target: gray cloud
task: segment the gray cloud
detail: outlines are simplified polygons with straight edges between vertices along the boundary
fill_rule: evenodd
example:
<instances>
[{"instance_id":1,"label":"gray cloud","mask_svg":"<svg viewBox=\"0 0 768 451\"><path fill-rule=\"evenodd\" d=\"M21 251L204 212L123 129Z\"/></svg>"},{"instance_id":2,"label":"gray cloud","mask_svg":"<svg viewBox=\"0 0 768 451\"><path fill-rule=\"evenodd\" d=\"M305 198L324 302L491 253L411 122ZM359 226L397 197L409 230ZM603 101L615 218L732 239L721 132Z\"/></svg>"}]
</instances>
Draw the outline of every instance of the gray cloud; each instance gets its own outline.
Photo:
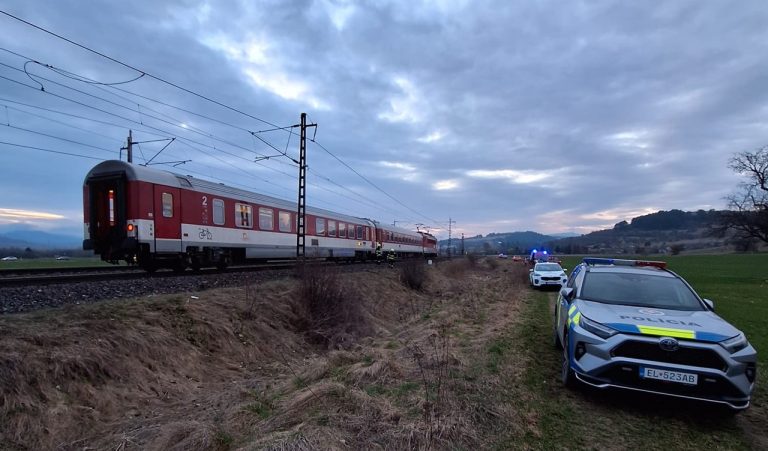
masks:
<instances>
[{"instance_id":1,"label":"gray cloud","mask_svg":"<svg viewBox=\"0 0 768 451\"><path fill-rule=\"evenodd\" d=\"M296 123L302 110L319 123L318 141L422 217L381 194L315 145L310 145L310 201L320 206L387 221L445 222L450 215L467 234L529 229L547 232L592 230L657 209L723 208L723 198L738 182L724 164L733 152L765 145L768 62L763 58L768 10L764 2L672 2L650 5L619 2L478 2L438 0L424 2L266 1L91 2L86 8L78 1L6 2L5 10L176 83L281 126ZM247 133L108 88L100 90L34 66L32 72L121 104L122 108L45 82L46 89L139 122L131 122L0 79L2 98L118 123L115 127L18 107L105 135L99 136L10 109L5 122L112 150L113 154L4 127L1 140L107 158L114 156L129 127L141 141L172 135L180 138L162 154L169 160L193 159L176 170L294 199L296 169L277 159L250 164L256 154L276 153ZM58 212L70 216L79 210L81 178L96 161L48 154L0 145L0 165L5 168L0 190L7 193L0 207ZM2 16L0 46L97 80L127 80L136 74ZM146 78L122 88L253 131L270 127ZM281 149L286 147L288 134L273 131L262 136ZM0 66L0 74L34 86L25 75ZM20 68L24 61L0 51L0 62ZM163 144L145 144L141 152L149 159ZM287 147L295 156L296 138Z\"/></svg>"}]
</instances>

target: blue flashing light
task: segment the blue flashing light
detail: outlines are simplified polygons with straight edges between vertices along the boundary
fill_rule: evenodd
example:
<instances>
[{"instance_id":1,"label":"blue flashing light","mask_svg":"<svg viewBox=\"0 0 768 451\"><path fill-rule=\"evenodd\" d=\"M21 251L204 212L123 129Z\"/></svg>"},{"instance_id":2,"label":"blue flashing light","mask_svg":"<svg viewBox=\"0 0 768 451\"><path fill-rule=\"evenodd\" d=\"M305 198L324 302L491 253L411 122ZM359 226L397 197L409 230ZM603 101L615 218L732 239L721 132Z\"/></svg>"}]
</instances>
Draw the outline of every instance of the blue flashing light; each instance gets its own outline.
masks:
<instances>
[{"instance_id":1,"label":"blue flashing light","mask_svg":"<svg viewBox=\"0 0 768 451\"><path fill-rule=\"evenodd\" d=\"M539 252L535 249L533 249L532 253L536 253Z\"/></svg>"},{"instance_id":2,"label":"blue flashing light","mask_svg":"<svg viewBox=\"0 0 768 451\"><path fill-rule=\"evenodd\" d=\"M546 256L548 253L546 250L542 252L545 254Z\"/></svg>"},{"instance_id":3,"label":"blue flashing light","mask_svg":"<svg viewBox=\"0 0 768 451\"><path fill-rule=\"evenodd\" d=\"M610 265L631 266L652 267L656 267L662 269L666 268L666 262L655 261L633 260L621 259L601 258L587 257L582 260L586 265Z\"/></svg>"},{"instance_id":4,"label":"blue flashing light","mask_svg":"<svg viewBox=\"0 0 768 451\"><path fill-rule=\"evenodd\" d=\"M589 265L613 265L615 260L614 259L604 258L597 258L587 257L582 259L583 263L585 263Z\"/></svg>"}]
</instances>

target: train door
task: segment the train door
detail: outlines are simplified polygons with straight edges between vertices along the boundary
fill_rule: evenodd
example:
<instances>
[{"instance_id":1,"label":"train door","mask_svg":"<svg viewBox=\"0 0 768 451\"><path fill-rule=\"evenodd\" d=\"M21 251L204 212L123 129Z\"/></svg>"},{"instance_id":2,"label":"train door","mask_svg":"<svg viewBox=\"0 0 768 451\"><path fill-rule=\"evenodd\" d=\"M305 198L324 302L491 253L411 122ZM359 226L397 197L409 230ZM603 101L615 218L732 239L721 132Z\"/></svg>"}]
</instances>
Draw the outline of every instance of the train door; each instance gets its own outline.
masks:
<instances>
[{"instance_id":1,"label":"train door","mask_svg":"<svg viewBox=\"0 0 768 451\"><path fill-rule=\"evenodd\" d=\"M103 259L109 261L119 260L123 257L119 253L120 247L126 235L126 205L125 182L123 176L110 176L101 178L95 178L89 181L89 230L91 242L94 246L94 251L102 255Z\"/></svg>"},{"instance_id":2,"label":"train door","mask_svg":"<svg viewBox=\"0 0 768 451\"><path fill-rule=\"evenodd\" d=\"M181 204L180 189L161 185L154 185L154 212L153 214L155 222L155 251L161 253L177 253L182 251L181 234Z\"/></svg>"}]
</instances>

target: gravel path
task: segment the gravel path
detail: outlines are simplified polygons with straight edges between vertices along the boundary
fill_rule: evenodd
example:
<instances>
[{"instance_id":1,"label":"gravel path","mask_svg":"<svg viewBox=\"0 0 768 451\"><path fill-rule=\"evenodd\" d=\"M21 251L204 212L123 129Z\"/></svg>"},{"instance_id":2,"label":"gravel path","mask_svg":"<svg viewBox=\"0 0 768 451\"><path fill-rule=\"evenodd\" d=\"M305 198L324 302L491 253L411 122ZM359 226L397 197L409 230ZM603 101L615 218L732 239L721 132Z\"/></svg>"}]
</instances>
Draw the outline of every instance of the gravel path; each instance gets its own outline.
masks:
<instances>
[{"instance_id":1,"label":"gravel path","mask_svg":"<svg viewBox=\"0 0 768 451\"><path fill-rule=\"evenodd\" d=\"M103 300L138 297L154 294L167 294L194 291L200 291L213 288L244 286L246 281L259 282L295 274L291 269L281 269L255 272L181 276L173 277L152 277L130 280L119 280L35 286L7 287L0 288L0 314L12 314L73 304L95 303Z\"/></svg>"}]
</instances>

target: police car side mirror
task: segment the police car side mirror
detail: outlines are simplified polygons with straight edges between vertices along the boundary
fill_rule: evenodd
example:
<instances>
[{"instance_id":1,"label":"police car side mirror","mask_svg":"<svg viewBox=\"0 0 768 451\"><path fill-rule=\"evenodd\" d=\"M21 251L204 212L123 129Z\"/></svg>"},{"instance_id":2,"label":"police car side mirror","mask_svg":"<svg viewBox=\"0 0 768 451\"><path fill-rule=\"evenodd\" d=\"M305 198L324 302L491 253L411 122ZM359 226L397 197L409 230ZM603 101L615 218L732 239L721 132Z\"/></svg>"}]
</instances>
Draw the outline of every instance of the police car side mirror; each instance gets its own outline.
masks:
<instances>
[{"instance_id":1,"label":"police car side mirror","mask_svg":"<svg viewBox=\"0 0 768 451\"><path fill-rule=\"evenodd\" d=\"M560 292L561 296L569 302L571 302L572 298L573 298L574 292L573 288L567 287L563 287L565 288L561 288Z\"/></svg>"},{"instance_id":2,"label":"police car side mirror","mask_svg":"<svg viewBox=\"0 0 768 451\"><path fill-rule=\"evenodd\" d=\"M711 300L707 299L703 299L703 300L707 306L708 306L711 311L715 311L714 302Z\"/></svg>"}]
</instances>

